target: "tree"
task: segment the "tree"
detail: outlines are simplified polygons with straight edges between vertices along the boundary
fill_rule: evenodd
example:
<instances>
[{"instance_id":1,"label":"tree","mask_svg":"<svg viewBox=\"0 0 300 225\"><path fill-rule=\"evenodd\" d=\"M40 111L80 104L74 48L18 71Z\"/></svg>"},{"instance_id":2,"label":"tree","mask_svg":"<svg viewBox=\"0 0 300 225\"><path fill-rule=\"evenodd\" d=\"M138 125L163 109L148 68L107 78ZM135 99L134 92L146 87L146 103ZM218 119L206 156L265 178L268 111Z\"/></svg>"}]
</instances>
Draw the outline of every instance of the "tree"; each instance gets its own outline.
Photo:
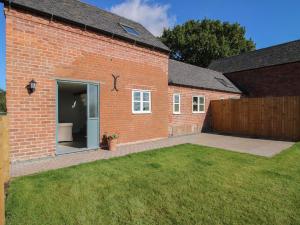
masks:
<instances>
[{"instance_id":1,"label":"tree","mask_svg":"<svg viewBox=\"0 0 300 225\"><path fill-rule=\"evenodd\" d=\"M246 39L245 36L246 31L244 27L237 23L231 24L227 22L223 22L216 20L205 19L201 21L190 20L182 25L178 25L171 29L165 29L160 40L171 49L170 57L173 59L196 65L204 67L207 67L213 60L235 55L253 50L255 50L255 43L250 39Z\"/></svg>"},{"instance_id":2,"label":"tree","mask_svg":"<svg viewBox=\"0 0 300 225\"><path fill-rule=\"evenodd\" d=\"M4 90L0 89L0 112L6 112L7 108L6 110L6 92Z\"/></svg>"}]
</instances>

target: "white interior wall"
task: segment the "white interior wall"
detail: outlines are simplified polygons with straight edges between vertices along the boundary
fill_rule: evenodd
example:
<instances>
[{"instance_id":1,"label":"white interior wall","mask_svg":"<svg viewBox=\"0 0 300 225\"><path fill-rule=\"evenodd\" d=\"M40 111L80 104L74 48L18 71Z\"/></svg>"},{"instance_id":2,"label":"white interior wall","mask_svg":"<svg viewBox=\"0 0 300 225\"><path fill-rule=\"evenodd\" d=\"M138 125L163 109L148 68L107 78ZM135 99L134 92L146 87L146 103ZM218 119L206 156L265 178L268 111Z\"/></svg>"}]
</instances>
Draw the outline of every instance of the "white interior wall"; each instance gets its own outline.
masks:
<instances>
[{"instance_id":1,"label":"white interior wall","mask_svg":"<svg viewBox=\"0 0 300 225\"><path fill-rule=\"evenodd\" d=\"M74 95L74 92L66 90L60 90L59 93L59 123L73 123L73 132L76 133L80 131L81 130L83 130L86 125L86 106L83 100L83 96L79 95ZM73 104L76 99L76 104L75 108L71 108Z\"/></svg>"}]
</instances>

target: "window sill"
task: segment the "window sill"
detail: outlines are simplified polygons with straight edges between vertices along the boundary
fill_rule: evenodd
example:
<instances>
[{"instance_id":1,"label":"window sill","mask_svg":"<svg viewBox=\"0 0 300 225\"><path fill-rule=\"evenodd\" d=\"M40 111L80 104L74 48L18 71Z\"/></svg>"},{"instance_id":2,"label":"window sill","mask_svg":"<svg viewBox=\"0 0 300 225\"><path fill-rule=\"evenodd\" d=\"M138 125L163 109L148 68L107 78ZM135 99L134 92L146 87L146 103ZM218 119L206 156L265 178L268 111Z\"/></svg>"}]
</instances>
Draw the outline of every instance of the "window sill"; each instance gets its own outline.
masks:
<instances>
[{"instance_id":1,"label":"window sill","mask_svg":"<svg viewBox=\"0 0 300 225\"><path fill-rule=\"evenodd\" d=\"M181 115L181 112L173 112L173 115Z\"/></svg>"},{"instance_id":2,"label":"window sill","mask_svg":"<svg viewBox=\"0 0 300 225\"><path fill-rule=\"evenodd\" d=\"M132 112L132 114L137 115L150 114L152 114L151 110L150 112Z\"/></svg>"},{"instance_id":3,"label":"window sill","mask_svg":"<svg viewBox=\"0 0 300 225\"><path fill-rule=\"evenodd\" d=\"M207 112L204 111L202 112L191 112L194 114L205 114Z\"/></svg>"}]
</instances>

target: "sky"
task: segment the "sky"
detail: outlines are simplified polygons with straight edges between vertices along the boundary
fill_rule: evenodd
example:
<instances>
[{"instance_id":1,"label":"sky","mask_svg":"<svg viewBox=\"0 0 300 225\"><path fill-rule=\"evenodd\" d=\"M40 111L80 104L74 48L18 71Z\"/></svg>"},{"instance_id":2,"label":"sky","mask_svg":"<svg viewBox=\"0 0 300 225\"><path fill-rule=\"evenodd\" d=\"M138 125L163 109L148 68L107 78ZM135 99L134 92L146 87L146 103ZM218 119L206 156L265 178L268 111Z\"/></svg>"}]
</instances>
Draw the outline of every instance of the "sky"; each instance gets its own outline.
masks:
<instances>
[{"instance_id":1,"label":"sky","mask_svg":"<svg viewBox=\"0 0 300 225\"><path fill-rule=\"evenodd\" d=\"M200 20L205 18L214 19L218 19L222 21L237 22L246 28L246 37L252 39L256 44L257 49L266 47L294 40L300 39L300 28L299 30L300 15L299 11L300 5L300 0L219 0L128 0L82 0L82 1L131 19L141 23L153 33L157 36L161 34L164 28L172 28L174 25L181 24L190 19ZM0 3L0 88L5 88L5 19L3 13L3 7Z\"/></svg>"}]
</instances>

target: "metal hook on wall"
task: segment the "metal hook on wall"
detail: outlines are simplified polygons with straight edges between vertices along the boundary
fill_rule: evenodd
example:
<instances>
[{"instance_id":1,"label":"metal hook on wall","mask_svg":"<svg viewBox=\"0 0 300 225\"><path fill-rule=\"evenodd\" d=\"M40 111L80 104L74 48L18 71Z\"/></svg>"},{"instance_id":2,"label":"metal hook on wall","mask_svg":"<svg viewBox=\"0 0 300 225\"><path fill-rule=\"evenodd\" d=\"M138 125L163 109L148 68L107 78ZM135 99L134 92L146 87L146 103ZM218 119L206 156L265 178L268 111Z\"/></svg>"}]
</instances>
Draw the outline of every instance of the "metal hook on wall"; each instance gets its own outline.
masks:
<instances>
[{"instance_id":1,"label":"metal hook on wall","mask_svg":"<svg viewBox=\"0 0 300 225\"><path fill-rule=\"evenodd\" d=\"M116 90L114 91L119 91L117 87L117 81L120 76L118 75L116 75L112 74L112 76L114 79L114 86L112 90L112 91Z\"/></svg>"}]
</instances>

